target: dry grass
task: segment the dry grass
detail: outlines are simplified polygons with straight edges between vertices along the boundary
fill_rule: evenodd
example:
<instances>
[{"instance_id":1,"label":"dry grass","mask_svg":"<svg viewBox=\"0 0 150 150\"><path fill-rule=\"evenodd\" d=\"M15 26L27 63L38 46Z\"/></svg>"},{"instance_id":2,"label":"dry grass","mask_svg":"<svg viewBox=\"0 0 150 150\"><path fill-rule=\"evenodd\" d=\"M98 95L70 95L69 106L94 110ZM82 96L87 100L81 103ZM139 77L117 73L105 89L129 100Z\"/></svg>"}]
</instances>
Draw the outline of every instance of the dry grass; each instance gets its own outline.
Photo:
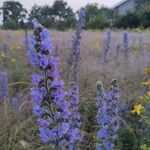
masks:
<instances>
[{"instance_id":1,"label":"dry grass","mask_svg":"<svg viewBox=\"0 0 150 150\"><path fill-rule=\"evenodd\" d=\"M149 60L148 56L150 44L150 33L146 32L136 33L134 32L130 34L130 47L132 51L132 54L130 66L127 69L122 62L120 66L116 66L115 59L115 55L117 44L122 44L123 39L123 35L122 31L113 32L113 37L112 41L111 50L109 54L109 61L106 67L105 73L101 64L101 53L103 37L104 32L96 31L84 31L81 46L80 76L80 102L82 115L84 123L84 129L87 133L87 141L93 139L93 134L92 136L93 128L95 111L95 103L96 91L95 84L97 80L101 80L104 84L106 88L109 88L110 81L114 77L118 79L119 87L121 95L120 101L130 101L131 99L135 99L139 95L141 90L140 83L144 78L144 69L148 66ZM20 108L13 119L6 121L6 119L3 108L3 103L1 103L0 108L0 147L5 150L9 149L13 150L14 149L18 150L23 149L34 149L45 150L50 147L43 147L38 140L37 133L37 126L31 112L29 90L32 85L30 78L30 76L33 70L29 64L26 56L26 52L24 44L24 31L5 31L1 30L0 35L1 43L5 42L9 45L10 49L10 61L8 69L9 77L10 96L7 98L10 102L12 98L16 92L21 94L21 100L22 104ZM54 44L58 45L59 49L59 53L61 60L62 76L66 83L66 89L68 85L67 70L66 58L68 58L71 45L71 39L73 35L73 31L68 32L64 32L52 31L52 36ZM19 63L19 80L14 82L12 75L13 76L14 69L11 60L15 55L18 59L15 63ZM139 49L139 40L141 37L143 40L143 48L142 53ZM120 59L123 60L122 55L121 55ZM121 52L123 48L121 45Z\"/></svg>"}]
</instances>

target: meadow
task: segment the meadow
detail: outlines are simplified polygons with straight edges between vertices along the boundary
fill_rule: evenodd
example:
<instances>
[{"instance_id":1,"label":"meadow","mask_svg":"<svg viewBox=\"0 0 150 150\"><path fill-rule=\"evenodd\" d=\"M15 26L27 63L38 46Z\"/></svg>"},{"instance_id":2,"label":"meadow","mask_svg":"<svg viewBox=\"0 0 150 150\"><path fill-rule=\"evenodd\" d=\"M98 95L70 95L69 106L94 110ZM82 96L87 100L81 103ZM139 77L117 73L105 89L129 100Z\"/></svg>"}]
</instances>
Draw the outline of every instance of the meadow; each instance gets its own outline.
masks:
<instances>
[{"instance_id":1,"label":"meadow","mask_svg":"<svg viewBox=\"0 0 150 150\"><path fill-rule=\"evenodd\" d=\"M84 140L80 144L80 149L86 150L94 150L97 142L96 135L98 128L96 121L97 108L96 107L96 99L97 95L96 82L100 80L103 84L105 89L109 89L112 79L116 77L120 96L118 100L119 104L119 119L122 124L121 131L118 131L119 139L117 145L116 150L150 150L150 129L143 131L141 126L145 124L144 129L150 128L149 115L147 110L144 105L148 106L149 100L148 96L143 96L147 91L144 82L146 82L150 74L150 70L148 67L150 64L150 37L150 33L148 30L142 31L128 31L129 37L130 61L127 65L124 56L124 31L120 30L111 30L111 41L109 51L107 55L107 62L104 66L103 61L103 49L105 37L107 31L95 31L89 30L84 32L83 30L80 48L81 52L81 57L79 61L79 84L80 90L79 94L80 98L79 108L82 122L81 131L84 136ZM33 85L31 78L31 76L35 68L31 66L28 59L26 46L25 43L25 34L23 30L18 31L0 30L1 69L3 73L3 57L2 53L4 49L7 49L7 60L5 68L8 74L8 95L4 99L0 97L0 150L21 150L25 149L30 150L36 149L37 150L41 150L56 149L48 144L43 144L39 138L38 124L35 117L32 112L30 89ZM66 31L62 32L54 30L50 30L53 42L53 44L57 46L58 50L58 55L60 58L60 63L59 67L61 70L60 76L65 82L66 91L69 87L67 59L69 56L72 45L72 38L74 34L74 30ZM138 114L133 114L132 111L136 104L141 104L145 109ZM125 110L121 107L125 104L127 106ZM32 34L33 31L28 31L28 34ZM146 120L146 124L142 119Z\"/></svg>"}]
</instances>

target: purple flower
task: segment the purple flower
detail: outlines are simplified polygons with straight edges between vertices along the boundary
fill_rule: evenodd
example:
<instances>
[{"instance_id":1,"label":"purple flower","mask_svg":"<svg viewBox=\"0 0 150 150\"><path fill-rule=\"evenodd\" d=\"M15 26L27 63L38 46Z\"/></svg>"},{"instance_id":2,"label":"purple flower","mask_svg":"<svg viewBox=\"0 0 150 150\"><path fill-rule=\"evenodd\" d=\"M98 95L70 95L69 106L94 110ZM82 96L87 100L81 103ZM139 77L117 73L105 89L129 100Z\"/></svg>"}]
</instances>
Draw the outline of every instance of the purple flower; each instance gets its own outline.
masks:
<instances>
[{"instance_id":1,"label":"purple flower","mask_svg":"<svg viewBox=\"0 0 150 150\"><path fill-rule=\"evenodd\" d=\"M74 84L76 83L71 83L70 88L68 92L69 100L69 106L71 113L70 118L69 116L70 120L71 127L70 130L70 137L72 145L76 146L75 145L75 144L81 141L82 141L83 137L80 131L81 123L81 117L79 111L79 87Z\"/></svg>"},{"instance_id":2,"label":"purple flower","mask_svg":"<svg viewBox=\"0 0 150 150\"><path fill-rule=\"evenodd\" d=\"M101 139L105 138L107 134L107 131L104 129L100 129L98 132L97 136L100 137L101 137Z\"/></svg>"},{"instance_id":3,"label":"purple flower","mask_svg":"<svg viewBox=\"0 0 150 150\"><path fill-rule=\"evenodd\" d=\"M12 103L13 111L16 112L18 111L20 106L21 106L21 96L18 94L16 95L12 98Z\"/></svg>"},{"instance_id":4,"label":"purple flower","mask_svg":"<svg viewBox=\"0 0 150 150\"><path fill-rule=\"evenodd\" d=\"M72 42L72 46L71 50L70 55L67 61L68 65L69 77L69 81L71 82L70 87L68 92L69 100L69 106L71 114L70 117L69 116L71 126L69 131L70 141L71 139L70 149L74 149L77 143L79 143L83 138L80 131L81 124L81 120L79 110L79 96L78 75L79 68L80 52L81 34L83 29L85 17L85 13L84 10L81 9L81 10L77 12L78 18L77 22L75 26L75 30L76 30L75 34L73 37Z\"/></svg>"},{"instance_id":5,"label":"purple flower","mask_svg":"<svg viewBox=\"0 0 150 150\"><path fill-rule=\"evenodd\" d=\"M103 148L101 144L98 144L96 148L96 150L103 150Z\"/></svg>"},{"instance_id":6,"label":"purple flower","mask_svg":"<svg viewBox=\"0 0 150 150\"><path fill-rule=\"evenodd\" d=\"M118 43L116 50L116 54L115 59L117 67L119 64L120 66L120 55L121 51L120 46Z\"/></svg>"},{"instance_id":7,"label":"purple flower","mask_svg":"<svg viewBox=\"0 0 150 150\"><path fill-rule=\"evenodd\" d=\"M32 21L32 23L35 29L36 28L41 27L41 24L38 23L40 22L36 21L38 20L34 18Z\"/></svg>"},{"instance_id":8,"label":"purple flower","mask_svg":"<svg viewBox=\"0 0 150 150\"><path fill-rule=\"evenodd\" d=\"M117 140L117 131L119 126L118 119L118 97L119 95L115 79L113 79L112 82L110 90L106 91L105 92L102 84L99 80L97 83L97 102L96 104L98 109L97 118L97 124L99 125L99 129L97 133L97 138L102 142L97 145L97 150L105 149L107 150L114 149L114 141Z\"/></svg>"},{"instance_id":9,"label":"purple flower","mask_svg":"<svg viewBox=\"0 0 150 150\"><path fill-rule=\"evenodd\" d=\"M56 88L62 88L64 85L65 84L63 80L56 80L58 79L54 80L51 84L51 87Z\"/></svg>"},{"instance_id":10,"label":"purple flower","mask_svg":"<svg viewBox=\"0 0 150 150\"><path fill-rule=\"evenodd\" d=\"M50 141L55 141L57 139L57 135L56 131L50 130L47 128L39 127L40 135L41 140L45 143L49 142Z\"/></svg>"},{"instance_id":11,"label":"purple flower","mask_svg":"<svg viewBox=\"0 0 150 150\"><path fill-rule=\"evenodd\" d=\"M124 33L123 41L124 51L124 60L126 64L129 63L130 59L131 51L130 53L129 42L129 34L126 30Z\"/></svg>"},{"instance_id":12,"label":"purple flower","mask_svg":"<svg viewBox=\"0 0 150 150\"><path fill-rule=\"evenodd\" d=\"M50 38L46 38L48 39L44 39L41 45L41 49L43 52L52 51L53 47L52 46L52 42L51 44Z\"/></svg>"},{"instance_id":13,"label":"purple flower","mask_svg":"<svg viewBox=\"0 0 150 150\"><path fill-rule=\"evenodd\" d=\"M34 115L39 116L41 116L44 112L44 110L38 105L34 106L33 107L33 111Z\"/></svg>"},{"instance_id":14,"label":"purple flower","mask_svg":"<svg viewBox=\"0 0 150 150\"><path fill-rule=\"evenodd\" d=\"M28 50L33 50L36 43L36 41L35 36L31 35L28 37L27 38L28 46Z\"/></svg>"},{"instance_id":15,"label":"purple flower","mask_svg":"<svg viewBox=\"0 0 150 150\"><path fill-rule=\"evenodd\" d=\"M39 64L38 57L37 53L33 50L32 49L27 51L29 52L27 54L29 58L31 64L35 66Z\"/></svg>"},{"instance_id":16,"label":"purple flower","mask_svg":"<svg viewBox=\"0 0 150 150\"><path fill-rule=\"evenodd\" d=\"M39 66L43 68L41 69L45 69L48 65L49 63L49 59L45 56L44 56L40 58L39 61Z\"/></svg>"},{"instance_id":17,"label":"purple flower","mask_svg":"<svg viewBox=\"0 0 150 150\"><path fill-rule=\"evenodd\" d=\"M84 10L81 9L81 10L77 12L78 18L77 22L75 26L75 31L76 29L75 35L73 37L72 42L72 46L69 57L67 60L68 65L69 77L70 82L75 82L77 85L78 81L78 74L79 68L80 52L80 48L81 38L81 34L83 29L85 17L85 13Z\"/></svg>"},{"instance_id":18,"label":"purple flower","mask_svg":"<svg viewBox=\"0 0 150 150\"><path fill-rule=\"evenodd\" d=\"M44 28L42 33L41 31L40 33L40 37L43 39L41 40L47 39L52 42L51 40L51 36L48 30L49 29ZM52 45L52 44L51 43L51 45Z\"/></svg>"},{"instance_id":19,"label":"purple flower","mask_svg":"<svg viewBox=\"0 0 150 150\"><path fill-rule=\"evenodd\" d=\"M50 74L49 72L49 77L53 77L51 78L55 77L57 80L59 77L60 72L57 68L53 68L53 70L51 70Z\"/></svg>"},{"instance_id":20,"label":"purple flower","mask_svg":"<svg viewBox=\"0 0 150 150\"><path fill-rule=\"evenodd\" d=\"M31 90L32 102L33 106L35 106L40 105L42 101L44 96L46 95L46 91L39 89L36 87L37 88L32 88Z\"/></svg>"},{"instance_id":21,"label":"purple flower","mask_svg":"<svg viewBox=\"0 0 150 150\"><path fill-rule=\"evenodd\" d=\"M55 145L57 149L60 145L63 149L67 146L62 144L65 141L69 141L68 136L71 124L70 125L69 119L70 115L69 106L68 102L65 99L66 93L64 90L64 81L60 79L60 72L58 68L59 61L60 59L59 58L52 55L54 50L53 47L51 38L49 33L47 29L41 26L35 18L32 22L33 22L34 30L34 35L30 36L29 39L29 44L28 55L30 59L31 64L37 68L38 72L33 74L32 77L33 82L35 86L31 89L32 103L33 109L33 113L37 116L37 120L39 124L40 139L44 142L46 143L48 142Z\"/></svg>"},{"instance_id":22,"label":"purple flower","mask_svg":"<svg viewBox=\"0 0 150 150\"><path fill-rule=\"evenodd\" d=\"M52 95L54 99L55 102L59 104L62 99L63 101L66 94L62 91L57 91L52 94ZM62 105L62 104L61 103L61 105Z\"/></svg>"},{"instance_id":23,"label":"purple flower","mask_svg":"<svg viewBox=\"0 0 150 150\"><path fill-rule=\"evenodd\" d=\"M6 70L7 67L8 69L8 60L9 48L8 43L9 43L7 38L5 39L4 40L4 44L2 41L2 46L0 46L0 50L3 54L4 52L4 57L2 57L2 63L1 61L2 70Z\"/></svg>"},{"instance_id":24,"label":"purple flower","mask_svg":"<svg viewBox=\"0 0 150 150\"><path fill-rule=\"evenodd\" d=\"M102 50L103 56L103 63L107 63L108 61L107 57L110 50L111 42L111 30L107 30L105 37L103 46Z\"/></svg>"},{"instance_id":25,"label":"purple flower","mask_svg":"<svg viewBox=\"0 0 150 150\"><path fill-rule=\"evenodd\" d=\"M71 138L69 139L71 139L71 143L78 142L82 140L81 132L78 128L74 128L70 133Z\"/></svg>"},{"instance_id":26,"label":"purple flower","mask_svg":"<svg viewBox=\"0 0 150 150\"><path fill-rule=\"evenodd\" d=\"M43 79L42 75L36 74L32 74L32 80L34 84L38 85L39 84L42 79L43 81Z\"/></svg>"},{"instance_id":27,"label":"purple flower","mask_svg":"<svg viewBox=\"0 0 150 150\"><path fill-rule=\"evenodd\" d=\"M0 71L0 94L1 98L4 98L8 96L8 75L6 71L2 71L1 73Z\"/></svg>"},{"instance_id":28,"label":"purple flower","mask_svg":"<svg viewBox=\"0 0 150 150\"><path fill-rule=\"evenodd\" d=\"M58 57L51 57L51 59L49 61L49 65L54 67L58 65L60 60Z\"/></svg>"},{"instance_id":29,"label":"purple flower","mask_svg":"<svg viewBox=\"0 0 150 150\"><path fill-rule=\"evenodd\" d=\"M47 143L49 141L48 130L45 130L48 128L39 127L40 134L40 138L43 142Z\"/></svg>"},{"instance_id":30,"label":"purple flower","mask_svg":"<svg viewBox=\"0 0 150 150\"><path fill-rule=\"evenodd\" d=\"M49 125L50 124L49 121L48 121L44 119L39 118L39 119L36 120L39 122L39 126L42 128L47 128Z\"/></svg>"},{"instance_id":31,"label":"purple flower","mask_svg":"<svg viewBox=\"0 0 150 150\"><path fill-rule=\"evenodd\" d=\"M61 138L63 138L68 132L70 128L70 124L68 123L65 123L61 124L61 125L58 130L58 136Z\"/></svg>"}]
</instances>

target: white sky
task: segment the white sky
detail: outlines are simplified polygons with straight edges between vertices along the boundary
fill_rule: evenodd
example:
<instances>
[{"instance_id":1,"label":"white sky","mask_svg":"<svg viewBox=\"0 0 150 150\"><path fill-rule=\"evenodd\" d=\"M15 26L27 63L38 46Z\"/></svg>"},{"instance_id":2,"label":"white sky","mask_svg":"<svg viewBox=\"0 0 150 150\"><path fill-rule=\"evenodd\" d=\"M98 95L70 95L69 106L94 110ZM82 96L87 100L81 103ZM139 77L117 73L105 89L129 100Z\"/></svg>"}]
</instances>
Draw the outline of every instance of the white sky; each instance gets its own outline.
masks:
<instances>
[{"instance_id":1,"label":"white sky","mask_svg":"<svg viewBox=\"0 0 150 150\"><path fill-rule=\"evenodd\" d=\"M72 7L74 11L75 11L81 7L82 7L89 3L97 3L101 6L102 5L109 7L111 7L121 1L122 0L63 0L65 1L69 4L68 5ZM41 5L46 5L44 4L52 5L54 1L55 0L15 0L18 1L23 4L24 7L28 10L32 9L31 8L34 4ZM0 0L0 7L1 7L3 2L8 0Z\"/></svg>"}]
</instances>

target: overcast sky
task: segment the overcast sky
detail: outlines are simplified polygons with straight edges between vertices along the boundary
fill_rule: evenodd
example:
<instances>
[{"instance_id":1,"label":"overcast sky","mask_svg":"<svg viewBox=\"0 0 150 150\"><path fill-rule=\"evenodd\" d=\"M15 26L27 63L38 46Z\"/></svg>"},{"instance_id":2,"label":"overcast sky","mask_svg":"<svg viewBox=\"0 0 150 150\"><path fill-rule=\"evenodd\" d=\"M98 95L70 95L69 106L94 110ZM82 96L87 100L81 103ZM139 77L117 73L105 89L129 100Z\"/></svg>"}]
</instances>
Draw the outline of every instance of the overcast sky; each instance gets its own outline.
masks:
<instances>
[{"instance_id":1,"label":"overcast sky","mask_svg":"<svg viewBox=\"0 0 150 150\"><path fill-rule=\"evenodd\" d=\"M81 7L82 7L89 3L98 3L100 7L102 5L109 7L111 7L121 1L122 0L64 0L67 1L68 5L72 7L74 11L75 11ZM40 5L46 5L44 4L52 5L54 1L55 0L17 0L21 3L22 3L27 10L30 10L33 5L35 4ZM6 0L0 0L0 6L2 6L2 4L4 1L8 1Z\"/></svg>"}]
</instances>

